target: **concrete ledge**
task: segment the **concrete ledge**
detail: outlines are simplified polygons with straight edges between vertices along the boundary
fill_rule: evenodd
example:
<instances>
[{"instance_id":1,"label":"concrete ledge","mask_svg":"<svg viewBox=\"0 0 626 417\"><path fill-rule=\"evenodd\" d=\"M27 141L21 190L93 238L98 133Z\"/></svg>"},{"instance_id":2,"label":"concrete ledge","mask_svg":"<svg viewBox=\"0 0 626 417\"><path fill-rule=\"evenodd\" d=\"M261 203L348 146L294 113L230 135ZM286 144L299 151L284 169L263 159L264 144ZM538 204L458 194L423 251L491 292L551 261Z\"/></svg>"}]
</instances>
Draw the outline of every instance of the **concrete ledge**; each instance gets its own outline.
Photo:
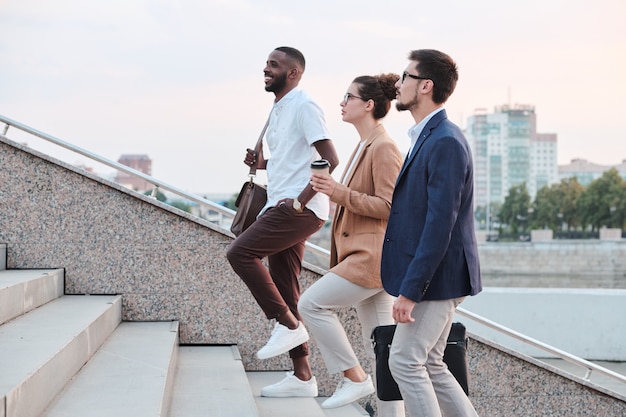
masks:
<instances>
[{"instance_id":1,"label":"concrete ledge","mask_svg":"<svg viewBox=\"0 0 626 417\"><path fill-rule=\"evenodd\" d=\"M622 238L622 230L618 228L603 228L599 230L599 239L602 240L621 240Z\"/></svg>"},{"instance_id":2,"label":"concrete ledge","mask_svg":"<svg viewBox=\"0 0 626 417\"><path fill-rule=\"evenodd\" d=\"M614 240L601 240L595 239L534 241L529 242L489 242L478 245L482 274L502 276L511 275L526 275L538 277L544 276L549 277L562 275L596 277L608 277L613 279L612 286L616 288L626 288L626 239ZM589 287L598 287L598 281L591 277ZM524 285L517 286L542 286L541 284L531 285Z\"/></svg>"},{"instance_id":3,"label":"concrete ledge","mask_svg":"<svg viewBox=\"0 0 626 417\"><path fill-rule=\"evenodd\" d=\"M551 241L553 238L553 231L550 229L543 229L539 230L531 230L531 242L546 241Z\"/></svg>"}]
</instances>

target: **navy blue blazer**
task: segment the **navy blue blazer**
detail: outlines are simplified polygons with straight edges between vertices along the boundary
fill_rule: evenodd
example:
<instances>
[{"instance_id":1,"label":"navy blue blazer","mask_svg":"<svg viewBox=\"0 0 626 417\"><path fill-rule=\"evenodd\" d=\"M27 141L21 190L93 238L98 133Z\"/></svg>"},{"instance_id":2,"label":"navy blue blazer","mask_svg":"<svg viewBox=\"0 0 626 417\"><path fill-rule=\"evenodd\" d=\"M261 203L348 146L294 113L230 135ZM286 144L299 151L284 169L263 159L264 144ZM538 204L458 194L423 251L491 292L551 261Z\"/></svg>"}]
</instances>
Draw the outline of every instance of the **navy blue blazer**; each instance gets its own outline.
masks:
<instances>
[{"instance_id":1,"label":"navy blue blazer","mask_svg":"<svg viewBox=\"0 0 626 417\"><path fill-rule=\"evenodd\" d=\"M400 172L395 185L390 215L383 245L381 268L382 283L387 292L395 296L402 295L414 301L451 299L476 294L482 290L477 245L474 227L473 200L473 164L470 148L461 130L448 119L444 109L432 116L424 128Z\"/></svg>"}]
</instances>

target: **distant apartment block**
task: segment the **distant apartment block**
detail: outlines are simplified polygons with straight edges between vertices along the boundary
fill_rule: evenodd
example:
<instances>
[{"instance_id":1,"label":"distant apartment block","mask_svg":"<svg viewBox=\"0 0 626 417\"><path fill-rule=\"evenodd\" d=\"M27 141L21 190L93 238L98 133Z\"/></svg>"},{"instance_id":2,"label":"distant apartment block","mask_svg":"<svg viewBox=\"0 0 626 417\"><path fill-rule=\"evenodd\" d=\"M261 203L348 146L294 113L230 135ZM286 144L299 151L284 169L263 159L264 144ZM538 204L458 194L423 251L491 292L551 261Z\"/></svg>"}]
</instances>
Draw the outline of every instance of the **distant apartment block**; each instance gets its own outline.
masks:
<instances>
[{"instance_id":1,"label":"distant apartment block","mask_svg":"<svg viewBox=\"0 0 626 417\"><path fill-rule=\"evenodd\" d=\"M496 107L493 113L488 113L486 109L477 109L474 114L468 118L466 134L472 148L474 160L475 206L485 206L493 202L502 203L511 187L526 183L529 194L534 197L539 189L559 181L557 159L557 135L553 133L538 133L536 129L536 115L534 106L526 105L504 105Z\"/></svg>"},{"instance_id":2,"label":"distant apartment block","mask_svg":"<svg viewBox=\"0 0 626 417\"><path fill-rule=\"evenodd\" d=\"M123 155L118 159L118 163L129 167L148 175L152 176L152 162L148 155L138 154L130 154L126 155ZM133 176L123 172L119 172L115 178L115 182L126 187L136 191L143 192L153 189L150 183L138 177Z\"/></svg>"},{"instance_id":3,"label":"distant apartment block","mask_svg":"<svg viewBox=\"0 0 626 417\"><path fill-rule=\"evenodd\" d=\"M594 180L601 177L603 173L613 168L617 170L622 178L626 179L626 158L619 165L602 165L591 162L585 159L574 159L568 164L558 166L559 178L560 179L576 178L579 183L584 186L587 186Z\"/></svg>"}]
</instances>

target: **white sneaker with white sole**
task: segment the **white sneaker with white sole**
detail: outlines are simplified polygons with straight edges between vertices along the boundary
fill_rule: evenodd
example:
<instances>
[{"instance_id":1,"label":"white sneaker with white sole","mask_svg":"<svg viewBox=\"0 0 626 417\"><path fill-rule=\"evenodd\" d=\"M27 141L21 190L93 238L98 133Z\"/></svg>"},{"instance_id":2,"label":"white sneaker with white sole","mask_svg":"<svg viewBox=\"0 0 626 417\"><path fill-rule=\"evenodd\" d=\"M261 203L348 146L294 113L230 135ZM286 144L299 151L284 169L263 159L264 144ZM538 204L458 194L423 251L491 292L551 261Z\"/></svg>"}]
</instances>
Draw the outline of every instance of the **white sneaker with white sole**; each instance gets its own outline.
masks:
<instances>
[{"instance_id":1,"label":"white sneaker with white sole","mask_svg":"<svg viewBox=\"0 0 626 417\"><path fill-rule=\"evenodd\" d=\"M279 323L276 324L266 345L257 352L257 357L260 359L266 359L285 353L309 340L309 335L302 322L299 322L298 327L294 331Z\"/></svg>"},{"instance_id":2,"label":"white sneaker with white sole","mask_svg":"<svg viewBox=\"0 0 626 417\"><path fill-rule=\"evenodd\" d=\"M303 381L296 377L293 372L287 372L285 378L275 384L264 387L261 390L261 396L266 397L275 397L279 398L290 397L316 397L318 394L318 389L315 377L311 377L308 381Z\"/></svg>"},{"instance_id":3,"label":"white sneaker with white sole","mask_svg":"<svg viewBox=\"0 0 626 417\"><path fill-rule=\"evenodd\" d=\"M371 377L368 375L365 381L359 382L354 382L349 379L344 377L342 383L337 388L331 397L324 401L320 406L327 409L340 407L351 403L359 399L375 392L375 389Z\"/></svg>"}]
</instances>

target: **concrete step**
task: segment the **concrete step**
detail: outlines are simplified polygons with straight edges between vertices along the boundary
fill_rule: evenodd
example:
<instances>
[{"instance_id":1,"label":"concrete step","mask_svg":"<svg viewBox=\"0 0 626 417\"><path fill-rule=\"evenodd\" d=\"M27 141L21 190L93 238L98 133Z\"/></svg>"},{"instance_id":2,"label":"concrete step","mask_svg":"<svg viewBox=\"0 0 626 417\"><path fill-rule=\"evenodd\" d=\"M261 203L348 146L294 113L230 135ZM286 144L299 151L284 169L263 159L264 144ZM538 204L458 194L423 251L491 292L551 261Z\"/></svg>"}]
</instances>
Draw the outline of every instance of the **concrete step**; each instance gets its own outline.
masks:
<instances>
[{"instance_id":1,"label":"concrete step","mask_svg":"<svg viewBox=\"0 0 626 417\"><path fill-rule=\"evenodd\" d=\"M285 377L285 372L248 372L247 375L260 412L260 417L292 417L295 415L302 417L369 417L368 413L356 403L333 409L322 409L320 405L328 397L306 398L269 398L260 396L260 392L262 387L278 382Z\"/></svg>"},{"instance_id":2,"label":"concrete step","mask_svg":"<svg viewBox=\"0 0 626 417\"><path fill-rule=\"evenodd\" d=\"M238 349L234 346L180 346L176 380L174 387L169 417L205 417L209 416L220 417L260 417L259 413L244 369Z\"/></svg>"},{"instance_id":3,"label":"concrete step","mask_svg":"<svg viewBox=\"0 0 626 417\"><path fill-rule=\"evenodd\" d=\"M107 417L167 416L178 355L178 322L123 322L119 326L90 360L73 379L41 417L67 417L74 416Z\"/></svg>"},{"instance_id":4,"label":"concrete step","mask_svg":"<svg viewBox=\"0 0 626 417\"><path fill-rule=\"evenodd\" d=\"M0 417L39 417L45 409L67 383L93 355L106 339L121 322L121 296L63 296L6 323L0 326Z\"/></svg>"},{"instance_id":5,"label":"concrete step","mask_svg":"<svg viewBox=\"0 0 626 417\"><path fill-rule=\"evenodd\" d=\"M7 270L0 268L0 325L38 307L54 299L61 297L64 291L64 269L27 270Z\"/></svg>"}]
</instances>

